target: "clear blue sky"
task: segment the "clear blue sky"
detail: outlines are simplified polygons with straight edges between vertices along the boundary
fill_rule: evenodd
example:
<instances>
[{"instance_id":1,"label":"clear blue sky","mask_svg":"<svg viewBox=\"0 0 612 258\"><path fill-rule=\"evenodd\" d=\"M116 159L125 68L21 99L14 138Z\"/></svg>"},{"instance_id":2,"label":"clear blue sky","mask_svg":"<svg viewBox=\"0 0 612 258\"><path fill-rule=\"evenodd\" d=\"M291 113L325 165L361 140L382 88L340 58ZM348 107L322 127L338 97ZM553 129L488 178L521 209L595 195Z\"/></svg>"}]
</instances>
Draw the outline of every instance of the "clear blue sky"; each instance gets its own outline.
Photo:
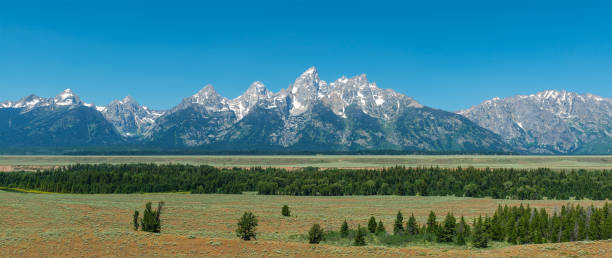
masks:
<instances>
[{"instance_id":1,"label":"clear blue sky","mask_svg":"<svg viewBox=\"0 0 612 258\"><path fill-rule=\"evenodd\" d=\"M71 88L87 102L103 105L129 94L142 104L158 109L170 108L209 82L223 95L232 98L238 96L255 80L260 80L274 92L286 87L306 68L316 66L322 79L332 81L343 75L350 76L365 73L382 88L390 88L413 97L425 105L448 110L462 109L496 96L503 97L519 94L528 94L547 89L563 89L612 97L612 1L558 1L490 1L259 1L56 1L0 0L0 101L17 99L31 93L46 97L55 95L65 88Z\"/></svg>"}]
</instances>

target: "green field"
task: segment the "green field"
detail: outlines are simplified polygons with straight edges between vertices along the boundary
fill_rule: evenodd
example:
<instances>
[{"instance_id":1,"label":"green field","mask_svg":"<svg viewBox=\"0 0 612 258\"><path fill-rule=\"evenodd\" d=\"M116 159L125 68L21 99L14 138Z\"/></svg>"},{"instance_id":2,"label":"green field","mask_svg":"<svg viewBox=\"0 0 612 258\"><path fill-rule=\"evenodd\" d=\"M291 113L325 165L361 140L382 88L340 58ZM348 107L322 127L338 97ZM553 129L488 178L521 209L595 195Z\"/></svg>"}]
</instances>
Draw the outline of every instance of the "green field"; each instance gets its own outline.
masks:
<instances>
[{"instance_id":1,"label":"green field","mask_svg":"<svg viewBox=\"0 0 612 258\"><path fill-rule=\"evenodd\" d=\"M578 169L612 169L612 156L519 156L497 155L352 155L329 155L289 156L277 155L275 156L0 156L0 166L5 167L5 171L14 166L25 168L34 167L60 166L78 163L84 164L103 163L119 164L128 163L154 163L161 164L174 163L198 165L209 165L223 167L251 167L255 166L297 168L310 166L324 168L377 168L395 166L436 166L449 168L473 166L479 168L489 167L494 168L547 168L563 170Z\"/></svg>"}]
</instances>

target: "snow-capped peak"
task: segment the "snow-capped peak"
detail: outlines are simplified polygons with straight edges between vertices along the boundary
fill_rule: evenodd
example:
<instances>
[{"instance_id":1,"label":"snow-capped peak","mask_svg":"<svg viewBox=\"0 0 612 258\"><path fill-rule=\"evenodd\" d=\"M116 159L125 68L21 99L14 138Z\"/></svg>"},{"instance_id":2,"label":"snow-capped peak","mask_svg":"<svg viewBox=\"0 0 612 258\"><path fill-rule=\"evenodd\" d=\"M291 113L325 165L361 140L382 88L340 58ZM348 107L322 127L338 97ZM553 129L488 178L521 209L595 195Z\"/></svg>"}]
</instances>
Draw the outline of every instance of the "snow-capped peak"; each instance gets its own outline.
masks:
<instances>
[{"instance_id":1,"label":"snow-capped peak","mask_svg":"<svg viewBox=\"0 0 612 258\"><path fill-rule=\"evenodd\" d=\"M207 84L199 91L194 95L192 96L198 96L207 97L213 95L218 95L218 94L214 88L211 84Z\"/></svg>"},{"instance_id":2,"label":"snow-capped peak","mask_svg":"<svg viewBox=\"0 0 612 258\"><path fill-rule=\"evenodd\" d=\"M65 89L64 91L57 95L54 99L54 104L60 106L74 105L78 105L83 104L77 95L73 93L71 89Z\"/></svg>"},{"instance_id":3,"label":"snow-capped peak","mask_svg":"<svg viewBox=\"0 0 612 258\"><path fill-rule=\"evenodd\" d=\"M251 109L261 101L267 100L271 98L273 94L264 86L264 84L258 81L256 81L250 85L250 86L243 94L236 98L228 102L229 106L229 109L233 111L237 119L237 120L241 120Z\"/></svg>"},{"instance_id":4,"label":"snow-capped peak","mask_svg":"<svg viewBox=\"0 0 612 258\"><path fill-rule=\"evenodd\" d=\"M136 102L132 97L128 95L128 96L125 97L119 102L123 104L130 103L136 103Z\"/></svg>"},{"instance_id":5,"label":"snow-capped peak","mask_svg":"<svg viewBox=\"0 0 612 258\"><path fill-rule=\"evenodd\" d=\"M68 107L81 105L88 107L94 107L94 105L82 102L79 97L75 94L70 89L66 89L54 97L50 98L45 98L39 97L35 95L29 95L20 99L19 101L7 101L0 103L0 108L18 108L24 110L21 112L27 112L33 109L38 107L55 106L68 106Z\"/></svg>"},{"instance_id":6,"label":"snow-capped peak","mask_svg":"<svg viewBox=\"0 0 612 258\"><path fill-rule=\"evenodd\" d=\"M313 66L300 75L289 88L289 92L291 93L292 105L290 112L293 115L297 115L302 113L310 107L311 103L326 96L329 91L327 83L319 78L316 68Z\"/></svg>"},{"instance_id":7,"label":"snow-capped peak","mask_svg":"<svg viewBox=\"0 0 612 258\"><path fill-rule=\"evenodd\" d=\"M239 98L245 95L261 95L265 96L270 94L270 92L264 85L264 84L259 81L254 81L250 86L245 92L244 94L239 97Z\"/></svg>"},{"instance_id":8,"label":"snow-capped peak","mask_svg":"<svg viewBox=\"0 0 612 258\"><path fill-rule=\"evenodd\" d=\"M190 98L191 102L191 103L205 105L211 105L224 104L228 101L227 100L219 95L211 84L208 84Z\"/></svg>"},{"instance_id":9,"label":"snow-capped peak","mask_svg":"<svg viewBox=\"0 0 612 258\"><path fill-rule=\"evenodd\" d=\"M306 76L316 74L318 74L317 68L314 66L313 66L309 68L304 72L303 72L301 76Z\"/></svg>"}]
</instances>

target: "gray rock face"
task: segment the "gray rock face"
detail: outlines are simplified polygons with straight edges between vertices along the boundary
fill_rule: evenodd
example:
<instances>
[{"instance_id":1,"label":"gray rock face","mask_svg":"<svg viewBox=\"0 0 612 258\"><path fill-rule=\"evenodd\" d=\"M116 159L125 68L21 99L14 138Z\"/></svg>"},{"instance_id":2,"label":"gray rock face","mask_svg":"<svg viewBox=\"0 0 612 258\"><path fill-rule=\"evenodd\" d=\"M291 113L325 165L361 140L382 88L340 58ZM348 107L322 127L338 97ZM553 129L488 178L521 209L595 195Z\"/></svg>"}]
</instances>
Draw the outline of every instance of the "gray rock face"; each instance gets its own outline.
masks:
<instances>
[{"instance_id":1,"label":"gray rock face","mask_svg":"<svg viewBox=\"0 0 612 258\"><path fill-rule=\"evenodd\" d=\"M589 94L579 94L571 92L550 90L530 95L519 95L503 99L495 98L465 110L458 112L481 126L498 134L508 142L525 151L532 153L544 153L548 154L557 153L563 154L576 153L610 153L612 138L612 100Z\"/></svg>"},{"instance_id":2,"label":"gray rock face","mask_svg":"<svg viewBox=\"0 0 612 258\"><path fill-rule=\"evenodd\" d=\"M110 104L104 107L97 107L96 109L101 112L108 121L112 123L122 136L129 137L134 137L145 136L149 134L152 127L155 123L156 119L163 115L163 111L155 111L140 105L132 97L128 96L121 101L117 100L112 101Z\"/></svg>"}]
</instances>

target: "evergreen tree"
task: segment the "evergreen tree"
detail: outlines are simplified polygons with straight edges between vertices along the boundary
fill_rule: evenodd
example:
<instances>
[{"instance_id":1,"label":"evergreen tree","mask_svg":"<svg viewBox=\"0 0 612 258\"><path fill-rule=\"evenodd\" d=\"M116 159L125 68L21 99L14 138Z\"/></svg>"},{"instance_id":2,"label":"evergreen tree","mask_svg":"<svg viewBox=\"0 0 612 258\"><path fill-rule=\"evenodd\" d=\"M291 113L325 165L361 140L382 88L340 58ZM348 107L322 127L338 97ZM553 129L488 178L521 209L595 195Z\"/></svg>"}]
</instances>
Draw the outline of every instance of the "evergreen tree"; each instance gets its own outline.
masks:
<instances>
[{"instance_id":1,"label":"evergreen tree","mask_svg":"<svg viewBox=\"0 0 612 258\"><path fill-rule=\"evenodd\" d=\"M365 246L366 244L365 240L366 232L364 228L360 227L360 225L358 225L358 228L355 236L354 243L355 246Z\"/></svg>"},{"instance_id":2,"label":"evergreen tree","mask_svg":"<svg viewBox=\"0 0 612 258\"><path fill-rule=\"evenodd\" d=\"M467 225L467 224L463 216L462 216L459 223L457 224L456 233L457 237L456 239L456 243L459 245L465 245L466 243L466 237L469 233L469 225Z\"/></svg>"},{"instance_id":3,"label":"evergreen tree","mask_svg":"<svg viewBox=\"0 0 612 258\"><path fill-rule=\"evenodd\" d=\"M257 239L256 238L256 228L258 224L258 220L257 217L250 212L245 212L239 220L237 224L236 234L240 238L247 241L252 239L251 238Z\"/></svg>"},{"instance_id":4,"label":"evergreen tree","mask_svg":"<svg viewBox=\"0 0 612 258\"><path fill-rule=\"evenodd\" d=\"M602 209L603 209L603 213L605 214L604 228L603 237L605 239L612 239L612 206L610 206L607 202Z\"/></svg>"},{"instance_id":5,"label":"evergreen tree","mask_svg":"<svg viewBox=\"0 0 612 258\"><path fill-rule=\"evenodd\" d=\"M411 235L415 235L419 233L419 227L417 223L413 213L412 213L408 220L408 221L406 224L406 229L407 233Z\"/></svg>"},{"instance_id":6,"label":"evergreen tree","mask_svg":"<svg viewBox=\"0 0 612 258\"><path fill-rule=\"evenodd\" d=\"M557 213L555 211L552 218L551 219L551 231L550 236L551 242L556 243L560 242L561 240L561 231L562 233L561 221Z\"/></svg>"},{"instance_id":7,"label":"evergreen tree","mask_svg":"<svg viewBox=\"0 0 612 258\"><path fill-rule=\"evenodd\" d=\"M404 229L403 226L403 217L401 211L398 211L394 225L393 231L394 233L394 235L399 235L403 234Z\"/></svg>"},{"instance_id":8,"label":"evergreen tree","mask_svg":"<svg viewBox=\"0 0 612 258\"><path fill-rule=\"evenodd\" d=\"M492 240L497 241L502 241L505 239L503 227L503 209L501 205L499 205L498 208L494 214L491 221L491 225L490 236Z\"/></svg>"},{"instance_id":9,"label":"evergreen tree","mask_svg":"<svg viewBox=\"0 0 612 258\"><path fill-rule=\"evenodd\" d=\"M151 201L145 204L145 209L143 213L143 217L141 223L141 227L142 231L148 232L159 233L161 232L161 219L160 219L162 208L165 202L159 202L157 210L153 211L151 205L152 207Z\"/></svg>"},{"instance_id":10,"label":"evergreen tree","mask_svg":"<svg viewBox=\"0 0 612 258\"><path fill-rule=\"evenodd\" d=\"M437 227L436 216L434 212L432 211L430 211L427 222L427 230L426 228L427 233L434 233L434 235L437 231Z\"/></svg>"},{"instance_id":11,"label":"evergreen tree","mask_svg":"<svg viewBox=\"0 0 612 258\"><path fill-rule=\"evenodd\" d=\"M482 217L479 217L478 221L475 223L474 228L473 238L472 239L473 243L472 243L474 247L479 248L484 248L488 247L488 237L483 227L483 224Z\"/></svg>"},{"instance_id":12,"label":"evergreen tree","mask_svg":"<svg viewBox=\"0 0 612 258\"><path fill-rule=\"evenodd\" d=\"M600 209L594 209L593 213L591 216L589 224L588 236L589 240L598 240L602 239L602 233L603 231L601 227L603 219L602 212L600 212Z\"/></svg>"},{"instance_id":13,"label":"evergreen tree","mask_svg":"<svg viewBox=\"0 0 612 258\"><path fill-rule=\"evenodd\" d=\"M287 205L283 205L281 212L282 216L288 217L289 215L290 217L290 211L288 206Z\"/></svg>"},{"instance_id":14,"label":"evergreen tree","mask_svg":"<svg viewBox=\"0 0 612 258\"><path fill-rule=\"evenodd\" d=\"M386 230L383 224L382 220L379 220L379 222L376 228L375 234L378 235L382 235L386 234Z\"/></svg>"},{"instance_id":15,"label":"evergreen tree","mask_svg":"<svg viewBox=\"0 0 612 258\"><path fill-rule=\"evenodd\" d=\"M319 244L323 239L323 231L320 226L319 224L314 224L309 231L309 243L312 244Z\"/></svg>"},{"instance_id":16,"label":"evergreen tree","mask_svg":"<svg viewBox=\"0 0 612 258\"><path fill-rule=\"evenodd\" d=\"M349 231L349 227L347 222L346 219L345 219L341 226L340 231L340 233L341 237L346 238L348 235Z\"/></svg>"},{"instance_id":17,"label":"evergreen tree","mask_svg":"<svg viewBox=\"0 0 612 258\"><path fill-rule=\"evenodd\" d=\"M524 244L529 243L530 239L529 238L529 216L525 214L524 215L520 217L517 230L517 234L518 238L517 240L518 244Z\"/></svg>"},{"instance_id":18,"label":"evergreen tree","mask_svg":"<svg viewBox=\"0 0 612 258\"><path fill-rule=\"evenodd\" d=\"M139 212L136 210L135 209L133 216L133 227L135 231L137 231L139 227Z\"/></svg>"},{"instance_id":19,"label":"evergreen tree","mask_svg":"<svg viewBox=\"0 0 612 258\"><path fill-rule=\"evenodd\" d=\"M372 216L369 220L368 225L368 229L370 233L375 233L376 231L377 224L374 216Z\"/></svg>"},{"instance_id":20,"label":"evergreen tree","mask_svg":"<svg viewBox=\"0 0 612 258\"><path fill-rule=\"evenodd\" d=\"M446 243L451 242L453 242L453 239L456 234L456 220L452 213L448 213L446 216L442 226L438 231L437 229L437 241L440 242Z\"/></svg>"}]
</instances>

